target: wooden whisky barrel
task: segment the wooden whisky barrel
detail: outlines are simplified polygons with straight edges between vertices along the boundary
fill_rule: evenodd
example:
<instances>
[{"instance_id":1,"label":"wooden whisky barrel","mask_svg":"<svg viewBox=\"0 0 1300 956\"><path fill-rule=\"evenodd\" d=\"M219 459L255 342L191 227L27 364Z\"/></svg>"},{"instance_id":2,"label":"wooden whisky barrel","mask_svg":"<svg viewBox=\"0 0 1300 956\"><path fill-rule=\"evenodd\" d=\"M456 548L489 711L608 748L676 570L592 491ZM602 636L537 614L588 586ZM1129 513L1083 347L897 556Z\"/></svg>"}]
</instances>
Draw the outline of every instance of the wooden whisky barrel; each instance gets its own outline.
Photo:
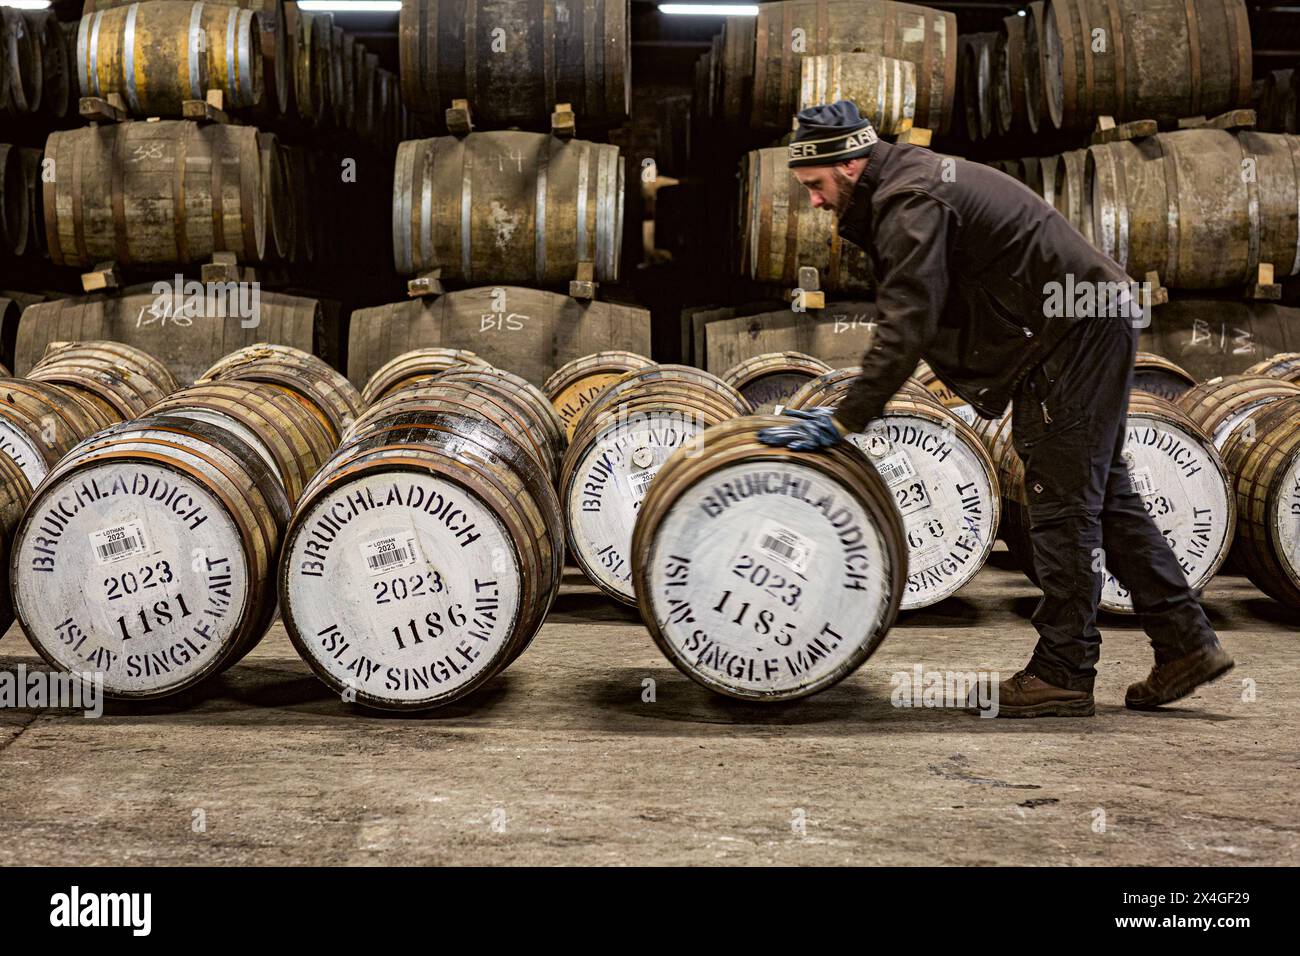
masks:
<instances>
[{"instance_id":1,"label":"wooden whisky barrel","mask_svg":"<svg viewBox=\"0 0 1300 956\"><path fill-rule=\"evenodd\" d=\"M879 0L785 0L760 5L755 28L752 128L785 133L798 107L800 63L803 56L855 52L873 53L913 62L916 74L916 125L947 133L952 117L957 68L958 35L955 15L916 5Z\"/></svg>"},{"instance_id":2,"label":"wooden whisky barrel","mask_svg":"<svg viewBox=\"0 0 1300 956\"><path fill-rule=\"evenodd\" d=\"M318 418L299 401L277 386L261 382L233 380L186 387L175 392L151 408L149 414L207 422L234 434L255 450L270 465L285 491L290 507L295 505L307 483L335 450L335 438Z\"/></svg>"},{"instance_id":3,"label":"wooden whisky barrel","mask_svg":"<svg viewBox=\"0 0 1300 956\"><path fill-rule=\"evenodd\" d=\"M157 293L148 285L133 286L117 292L65 298L30 305L23 311L14 346L15 373L25 375L41 358L51 343L90 340L110 340L148 350L168 368L179 384L191 384L222 356L259 342L282 345L322 355L331 354L331 336L318 300L258 289L255 299L246 283L233 290L219 284L176 290L171 283L162 283Z\"/></svg>"},{"instance_id":4,"label":"wooden whisky barrel","mask_svg":"<svg viewBox=\"0 0 1300 956\"><path fill-rule=\"evenodd\" d=\"M557 463L562 457L567 446L567 433L562 420L547 396L541 389L514 373L497 367L477 365L458 365L438 374L437 381L445 383L462 383L472 388L482 388L507 395L526 407L543 434L550 451Z\"/></svg>"},{"instance_id":5,"label":"wooden whisky barrel","mask_svg":"<svg viewBox=\"0 0 1300 956\"><path fill-rule=\"evenodd\" d=\"M757 282L782 284L787 287L798 284L798 271L801 266L817 267L823 290L848 293L870 290L870 269L864 251L839 239L836 215L826 208L816 209L811 204L807 190L792 176L788 167L788 151L782 147L752 151L748 156L748 185L743 197L742 244L747 250L748 277Z\"/></svg>"},{"instance_id":6,"label":"wooden whisky barrel","mask_svg":"<svg viewBox=\"0 0 1300 956\"><path fill-rule=\"evenodd\" d=\"M566 434L570 441L587 408L607 387L615 383L623 373L649 367L654 364L651 360L637 353L619 350L610 350L593 353L567 362L548 377L542 387L565 425Z\"/></svg>"},{"instance_id":7,"label":"wooden whisky barrel","mask_svg":"<svg viewBox=\"0 0 1300 956\"><path fill-rule=\"evenodd\" d=\"M1080 149L1064 152L1056 157L1053 175L1054 186L1053 205L1089 242L1093 242L1093 227L1091 182L1088 176L1087 150Z\"/></svg>"},{"instance_id":8,"label":"wooden whisky barrel","mask_svg":"<svg viewBox=\"0 0 1300 956\"><path fill-rule=\"evenodd\" d=\"M362 410L361 394L347 379L320 359L308 353L283 345L259 344L246 347L223 357L205 372L195 384L203 384L214 381L242 380L268 383L281 387L305 403L328 429L335 444Z\"/></svg>"},{"instance_id":9,"label":"wooden whisky barrel","mask_svg":"<svg viewBox=\"0 0 1300 956\"><path fill-rule=\"evenodd\" d=\"M910 61L873 53L846 52L804 57L801 62L801 76L798 110L849 98L857 105L862 116L870 120L881 133L893 134L907 128L915 119L917 95L916 65Z\"/></svg>"},{"instance_id":10,"label":"wooden whisky barrel","mask_svg":"<svg viewBox=\"0 0 1300 956\"><path fill-rule=\"evenodd\" d=\"M444 348L424 348L404 352L383 365L366 381L361 393L363 405L367 407L393 391L418 381L426 380L458 365L490 365L473 351Z\"/></svg>"},{"instance_id":11,"label":"wooden whisky barrel","mask_svg":"<svg viewBox=\"0 0 1300 956\"><path fill-rule=\"evenodd\" d=\"M782 422L777 416L754 416L727 421L708 430L667 460L642 504L632 542L633 583L642 618L661 651L686 675L714 692L751 701L789 700L820 692L852 673L877 647L894 621L906 585L907 555L903 523L879 474L856 449L843 444L815 454L794 453L758 442L756 431Z\"/></svg>"},{"instance_id":12,"label":"wooden whisky barrel","mask_svg":"<svg viewBox=\"0 0 1300 956\"><path fill-rule=\"evenodd\" d=\"M604 301L580 300L558 293L512 286L489 286L450 292L435 298L417 298L353 312L350 324L348 370L350 379L360 387L392 358L416 349L434 347L473 351L490 364L509 369L539 386L562 364L595 352L625 348L646 353L650 350L650 316L648 310Z\"/></svg>"},{"instance_id":13,"label":"wooden whisky barrel","mask_svg":"<svg viewBox=\"0 0 1300 956\"><path fill-rule=\"evenodd\" d=\"M998 133L1003 136L1021 132L1027 129L1026 83L1026 17L1013 15L1003 18L1003 29L995 46L993 61L993 77L996 107L995 114Z\"/></svg>"},{"instance_id":14,"label":"wooden whisky barrel","mask_svg":"<svg viewBox=\"0 0 1300 956\"><path fill-rule=\"evenodd\" d=\"M5 94L0 100L0 106L8 115L16 117L39 111L43 88L43 79L41 67L40 33L33 29L23 11L10 7L0 8L0 41L3 45L3 53L0 57L0 71L4 72L0 84L0 91Z\"/></svg>"},{"instance_id":15,"label":"wooden whisky barrel","mask_svg":"<svg viewBox=\"0 0 1300 956\"><path fill-rule=\"evenodd\" d=\"M368 707L397 710L428 709L463 699L502 670L523 651L540 626L557 593L563 569L563 530L556 493L535 459L499 426L466 410L448 407L373 420L337 453L308 488L288 530L279 573L280 606L287 631L296 648L323 683Z\"/></svg>"},{"instance_id":16,"label":"wooden whisky barrel","mask_svg":"<svg viewBox=\"0 0 1300 956\"><path fill-rule=\"evenodd\" d=\"M53 342L42 358L28 373L28 379L60 385L106 406L110 417L123 420L138 418L149 408L176 390L179 385L164 364L146 352L130 345L108 341Z\"/></svg>"},{"instance_id":17,"label":"wooden whisky barrel","mask_svg":"<svg viewBox=\"0 0 1300 956\"><path fill-rule=\"evenodd\" d=\"M770 414L779 411L777 407L787 405L792 397L808 382L832 370L828 364L810 355L795 351L761 354L738 363L720 377L743 395L758 414Z\"/></svg>"},{"instance_id":18,"label":"wooden whisky barrel","mask_svg":"<svg viewBox=\"0 0 1300 956\"><path fill-rule=\"evenodd\" d=\"M223 106L235 110L256 106L263 100L260 20L255 12L217 3L182 0L151 0L94 11L81 19L78 30L76 67L81 96L105 97L116 93L132 115L180 117L184 100L203 100L211 88L223 91Z\"/></svg>"},{"instance_id":19,"label":"wooden whisky barrel","mask_svg":"<svg viewBox=\"0 0 1300 956\"><path fill-rule=\"evenodd\" d=\"M1140 495L1147 510L1169 543L1192 588L1201 589L1219 570L1230 549L1236 522L1236 507L1227 470L1209 437L1174 404L1149 393L1135 391L1131 394L1124 451L1134 491ZM1010 448L1002 456L1000 477L1004 478L1005 540L1031 579L1036 579L1029 550L1027 505L1022 464ZM1119 613L1132 613L1131 594L1107 571L1100 604L1103 610Z\"/></svg>"},{"instance_id":20,"label":"wooden whisky barrel","mask_svg":"<svg viewBox=\"0 0 1300 956\"><path fill-rule=\"evenodd\" d=\"M232 433L208 423L164 416L150 416L106 430L60 461L34 498L14 537L11 578L16 615L31 643L51 666L61 671L102 673L104 694L116 699L144 699L172 695L192 687L236 662L261 639L276 612L273 569L289 507L280 483L260 456Z\"/></svg>"},{"instance_id":21,"label":"wooden whisky barrel","mask_svg":"<svg viewBox=\"0 0 1300 956\"><path fill-rule=\"evenodd\" d=\"M623 166L616 147L525 132L486 132L403 142L398 149L393 191L393 233L396 268L405 275L441 268L441 279L458 283L509 282L556 284L574 279L579 261L593 262L597 281L617 282L621 243L623 198Z\"/></svg>"},{"instance_id":22,"label":"wooden whisky barrel","mask_svg":"<svg viewBox=\"0 0 1300 956\"><path fill-rule=\"evenodd\" d=\"M1232 476L1237 512L1237 535L1233 552L1233 566L1243 568L1250 580L1269 596L1293 608L1300 608L1300 432L1295 423L1300 411L1300 395L1255 406L1248 413L1249 429L1237 428L1222 448L1225 462Z\"/></svg>"},{"instance_id":23,"label":"wooden whisky barrel","mask_svg":"<svg viewBox=\"0 0 1300 956\"><path fill-rule=\"evenodd\" d=\"M1300 310L1268 302L1176 298L1151 310L1150 325L1140 330L1139 349L1164 356L1176 362L1198 381L1236 373L1244 373L1276 353L1300 347Z\"/></svg>"},{"instance_id":24,"label":"wooden whisky barrel","mask_svg":"<svg viewBox=\"0 0 1300 956\"><path fill-rule=\"evenodd\" d=\"M0 144L0 253L7 252L17 256L23 255L26 250L29 231L29 207L27 183L19 148L6 144Z\"/></svg>"},{"instance_id":25,"label":"wooden whisky barrel","mask_svg":"<svg viewBox=\"0 0 1300 956\"><path fill-rule=\"evenodd\" d=\"M103 406L58 385L11 378L0 380L0 453L13 459L35 488L55 463L77 443L117 421Z\"/></svg>"},{"instance_id":26,"label":"wooden whisky barrel","mask_svg":"<svg viewBox=\"0 0 1300 956\"><path fill-rule=\"evenodd\" d=\"M842 401L861 374L862 368L857 366L834 369L808 382L790 399L789 408L833 407ZM927 400L942 407L934 394L915 378L909 378L903 383L897 395L915 400Z\"/></svg>"},{"instance_id":27,"label":"wooden whisky barrel","mask_svg":"<svg viewBox=\"0 0 1300 956\"><path fill-rule=\"evenodd\" d=\"M1097 116L1108 115L1118 120L1151 119L1168 123L1184 117L1210 116L1250 104L1252 68L1251 36L1244 0L1051 0L1044 9L1040 78L1051 124L1059 129L1086 129ZM1098 30L1103 31L1102 49L1098 49Z\"/></svg>"},{"instance_id":28,"label":"wooden whisky barrel","mask_svg":"<svg viewBox=\"0 0 1300 956\"><path fill-rule=\"evenodd\" d=\"M711 426L736 416L740 410L718 386L723 383L669 369L667 373L651 374L664 367L654 367L625 374L622 383L609 385L581 417L563 460L558 487L566 519L570 554L586 575L602 592L624 603L634 604L630 543L639 508L660 467L672 453ZM606 401L610 388L623 388L616 400Z\"/></svg>"},{"instance_id":29,"label":"wooden whisky barrel","mask_svg":"<svg viewBox=\"0 0 1300 956\"><path fill-rule=\"evenodd\" d=\"M1000 492L994 462L978 434L950 410L936 402L932 393L917 396L910 385L887 403L883 415L871 423L865 431L848 437L862 451L884 480L904 522L908 551L907 580L900 608L909 610L932 605L954 594L971 581L987 561L997 535L1000 519ZM842 377L811 388L792 399L789 408L807 408L815 404L833 407L846 395L853 378Z\"/></svg>"},{"instance_id":30,"label":"wooden whisky barrel","mask_svg":"<svg viewBox=\"0 0 1300 956\"><path fill-rule=\"evenodd\" d=\"M445 111L456 98L468 99L475 122L483 129L512 127L549 132L551 115L557 103L570 102L580 128L617 126L628 117L630 106L630 28L628 4L622 0L588 0L581 5L548 0L533 4L502 4L481 0L403 0L398 32L402 100L410 110L443 127Z\"/></svg>"},{"instance_id":31,"label":"wooden whisky barrel","mask_svg":"<svg viewBox=\"0 0 1300 956\"><path fill-rule=\"evenodd\" d=\"M44 153L63 173L42 184L49 254L56 265L89 266L113 259L120 265L181 264L208 261L214 252L232 252L244 263L262 259L266 241L265 199L257 132L253 127L165 120L158 122L137 122L51 132Z\"/></svg>"},{"instance_id":32,"label":"wooden whisky barrel","mask_svg":"<svg viewBox=\"0 0 1300 956\"><path fill-rule=\"evenodd\" d=\"M7 455L0 453L0 563L0 567L4 572L0 581L0 635L6 632L14 620L8 573L10 554L10 544L15 530L30 500L32 486L15 461Z\"/></svg>"},{"instance_id":33,"label":"wooden whisky barrel","mask_svg":"<svg viewBox=\"0 0 1300 956\"><path fill-rule=\"evenodd\" d=\"M990 31L964 35L959 40L959 85L962 95L962 107L967 138L973 143L990 138L993 134L996 124L994 113L996 100L993 76L994 54L997 33Z\"/></svg>"},{"instance_id":34,"label":"wooden whisky barrel","mask_svg":"<svg viewBox=\"0 0 1300 956\"><path fill-rule=\"evenodd\" d=\"M1221 453L1227 440L1234 430L1248 419L1255 408L1293 396L1300 396L1300 385L1261 375L1229 375L1211 379L1188 390L1176 399L1175 403L1202 431L1210 436L1214 445Z\"/></svg>"},{"instance_id":35,"label":"wooden whisky barrel","mask_svg":"<svg viewBox=\"0 0 1300 956\"><path fill-rule=\"evenodd\" d=\"M1246 369L1246 373L1265 375L1292 382L1300 382L1300 352L1285 352L1276 354L1253 365Z\"/></svg>"},{"instance_id":36,"label":"wooden whisky barrel","mask_svg":"<svg viewBox=\"0 0 1300 956\"><path fill-rule=\"evenodd\" d=\"M1136 354L1132 388L1147 392L1176 403L1179 397L1196 385L1196 378L1171 360L1160 355L1140 351Z\"/></svg>"},{"instance_id":37,"label":"wooden whisky barrel","mask_svg":"<svg viewBox=\"0 0 1300 956\"><path fill-rule=\"evenodd\" d=\"M1230 287L1256 281L1259 263L1272 263L1278 276L1300 273L1300 173L1300 138L1287 135L1191 128L1134 141L1120 141L1088 148L1086 175L1090 183L1094 242L1133 276L1157 270L1163 283L1171 287L1197 289Z\"/></svg>"}]
</instances>

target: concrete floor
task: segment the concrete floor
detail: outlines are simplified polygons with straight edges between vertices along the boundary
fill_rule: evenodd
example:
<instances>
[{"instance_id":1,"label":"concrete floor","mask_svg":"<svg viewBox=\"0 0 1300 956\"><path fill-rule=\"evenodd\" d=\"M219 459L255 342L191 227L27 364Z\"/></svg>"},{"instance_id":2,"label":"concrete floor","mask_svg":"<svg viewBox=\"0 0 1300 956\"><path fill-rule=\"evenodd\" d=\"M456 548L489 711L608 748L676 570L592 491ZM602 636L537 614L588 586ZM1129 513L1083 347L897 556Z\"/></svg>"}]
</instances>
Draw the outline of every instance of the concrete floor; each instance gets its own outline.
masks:
<instances>
[{"instance_id":1,"label":"concrete floor","mask_svg":"<svg viewBox=\"0 0 1300 956\"><path fill-rule=\"evenodd\" d=\"M1238 665L1226 678L1161 714L1128 713L1122 706L1124 688L1150 667L1146 641L1128 620L1108 620L1097 688L1098 714L1093 719L985 720L952 711L892 707L890 675L919 663L936 670L998 669L1005 677L1023 665L1031 649L1034 591L1000 551L975 583L954 600L903 619L863 670L823 695L790 705L763 708L711 696L665 663L632 611L605 601L573 571L548 622L527 653L471 702L422 717L391 717L360 712L329 694L299 661L279 624L249 657L184 705L114 706L99 721L54 712L0 711L0 864L1194 864L1300 864L1300 617L1263 598L1243 577L1221 577L1207 593L1207 608ZM38 661L16 626L0 643L0 667ZM656 702L641 702L645 679L656 681ZM1243 700L1245 680L1254 681L1255 700Z\"/></svg>"}]
</instances>

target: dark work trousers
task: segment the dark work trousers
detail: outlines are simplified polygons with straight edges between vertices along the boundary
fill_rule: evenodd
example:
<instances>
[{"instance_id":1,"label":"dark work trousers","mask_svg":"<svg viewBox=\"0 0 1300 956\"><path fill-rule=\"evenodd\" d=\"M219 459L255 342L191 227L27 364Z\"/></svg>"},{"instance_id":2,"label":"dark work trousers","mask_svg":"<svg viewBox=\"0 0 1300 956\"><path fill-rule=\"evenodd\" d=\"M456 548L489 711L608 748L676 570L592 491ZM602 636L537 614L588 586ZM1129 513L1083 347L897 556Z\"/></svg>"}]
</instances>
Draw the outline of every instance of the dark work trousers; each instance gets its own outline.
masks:
<instances>
[{"instance_id":1,"label":"dark work trousers","mask_svg":"<svg viewBox=\"0 0 1300 956\"><path fill-rule=\"evenodd\" d=\"M1023 381L1013 400L1013 443L1024 462L1035 569L1044 595L1032 618L1040 637L1028 669L1049 683L1074 690L1092 690L1101 641L1095 618L1105 578L1096 569L1102 563L1131 594L1136 613L1154 649L1157 662L1174 659L1217 638L1170 547L1132 488L1122 455L1137 339L1132 323L1120 317L1083 320Z\"/></svg>"}]
</instances>

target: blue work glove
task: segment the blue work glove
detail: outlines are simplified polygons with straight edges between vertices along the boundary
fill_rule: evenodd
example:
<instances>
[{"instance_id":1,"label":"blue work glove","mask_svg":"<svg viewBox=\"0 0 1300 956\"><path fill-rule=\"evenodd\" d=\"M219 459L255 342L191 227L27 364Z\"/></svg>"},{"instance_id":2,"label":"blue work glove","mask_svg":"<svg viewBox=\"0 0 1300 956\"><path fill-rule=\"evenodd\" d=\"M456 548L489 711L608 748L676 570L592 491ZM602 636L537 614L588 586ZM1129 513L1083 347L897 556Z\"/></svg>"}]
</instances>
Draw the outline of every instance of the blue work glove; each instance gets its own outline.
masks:
<instances>
[{"instance_id":1,"label":"blue work glove","mask_svg":"<svg viewBox=\"0 0 1300 956\"><path fill-rule=\"evenodd\" d=\"M757 439L766 444L788 447L791 451L811 451L828 447L844 440L833 419L833 409L828 407L815 407L810 409L785 409L783 414L798 420L788 425L764 428L758 432Z\"/></svg>"}]
</instances>

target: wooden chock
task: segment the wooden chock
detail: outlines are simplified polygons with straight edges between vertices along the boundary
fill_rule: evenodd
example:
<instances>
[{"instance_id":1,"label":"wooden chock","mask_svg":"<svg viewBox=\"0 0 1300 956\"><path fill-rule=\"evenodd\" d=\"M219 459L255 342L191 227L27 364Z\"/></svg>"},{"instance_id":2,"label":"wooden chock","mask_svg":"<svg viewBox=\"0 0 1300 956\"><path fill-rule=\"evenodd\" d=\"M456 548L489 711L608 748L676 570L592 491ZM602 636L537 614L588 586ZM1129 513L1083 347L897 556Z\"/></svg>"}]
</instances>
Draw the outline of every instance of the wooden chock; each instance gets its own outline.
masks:
<instances>
[{"instance_id":1,"label":"wooden chock","mask_svg":"<svg viewBox=\"0 0 1300 956\"><path fill-rule=\"evenodd\" d=\"M1159 131L1157 122L1152 119L1134 120L1117 125L1111 116L1098 117L1097 125L1089 140L1092 145L1099 145L1119 141L1133 140L1156 135Z\"/></svg>"},{"instance_id":2,"label":"wooden chock","mask_svg":"<svg viewBox=\"0 0 1300 956\"><path fill-rule=\"evenodd\" d=\"M895 142L902 144L906 144L930 148L933 134L932 129L910 125L899 134Z\"/></svg>"},{"instance_id":3,"label":"wooden chock","mask_svg":"<svg viewBox=\"0 0 1300 956\"><path fill-rule=\"evenodd\" d=\"M81 97L79 101L79 114L83 120L93 123L105 122L110 123L124 122L128 119L124 104L119 95L111 92L107 97Z\"/></svg>"},{"instance_id":4,"label":"wooden chock","mask_svg":"<svg viewBox=\"0 0 1300 956\"><path fill-rule=\"evenodd\" d=\"M218 89L208 90L206 100L185 100L182 104L182 115L184 119L200 122L209 122L225 124L230 123L230 118L224 110L224 98L223 91Z\"/></svg>"},{"instance_id":5,"label":"wooden chock","mask_svg":"<svg viewBox=\"0 0 1300 956\"><path fill-rule=\"evenodd\" d=\"M801 266L798 270L798 287L791 292L791 304L792 310L798 312L825 309L825 294L820 287L820 276L817 268L810 266Z\"/></svg>"},{"instance_id":6,"label":"wooden chock","mask_svg":"<svg viewBox=\"0 0 1300 956\"><path fill-rule=\"evenodd\" d=\"M1281 299L1282 291L1282 286L1275 282L1274 264L1270 263L1259 263L1257 270L1256 282L1248 286L1245 297L1250 300L1276 301Z\"/></svg>"},{"instance_id":7,"label":"wooden chock","mask_svg":"<svg viewBox=\"0 0 1300 956\"><path fill-rule=\"evenodd\" d=\"M443 294L444 289L440 279L441 269L435 269L407 281L407 295L411 298L424 298L435 297Z\"/></svg>"},{"instance_id":8,"label":"wooden chock","mask_svg":"<svg viewBox=\"0 0 1300 956\"><path fill-rule=\"evenodd\" d=\"M1168 288L1162 285L1158 272L1153 270L1146 273L1144 278L1149 294L1149 301L1145 304L1149 307L1165 304L1169 301L1169 295Z\"/></svg>"},{"instance_id":9,"label":"wooden chock","mask_svg":"<svg viewBox=\"0 0 1300 956\"><path fill-rule=\"evenodd\" d=\"M594 262L586 260L578 261L575 278L569 283L569 296L576 299L594 299L598 285L594 277Z\"/></svg>"},{"instance_id":10,"label":"wooden chock","mask_svg":"<svg viewBox=\"0 0 1300 956\"><path fill-rule=\"evenodd\" d=\"M1257 123L1257 115L1255 109L1233 109L1209 119L1205 125L1209 128L1223 130L1254 129Z\"/></svg>"},{"instance_id":11,"label":"wooden chock","mask_svg":"<svg viewBox=\"0 0 1300 956\"><path fill-rule=\"evenodd\" d=\"M553 136L564 138L573 138L576 134L576 119L570 103L557 103L551 117L551 131Z\"/></svg>"},{"instance_id":12,"label":"wooden chock","mask_svg":"<svg viewBox=\"0 0 1300 956\"><path fill-rule=\"evenodd\" d=\"M238 282L241 277L240 268L234 253L230 252L217 252L212 255L211 261L200 266L200 278L203 283Z\"/></svg>"},{"instance_id":13,"label":"wooden chock","mask_svg":"<svg viewBox=\"0 0 1300 956\"><path fill-rule=\"evenodd\" d=\"M464 136L473 131L473 125L470 107L467 99L452 99L452 105L445 112L445 120L449 133L456 136Z\"/></svg>"},{"instance_id":14,"label":"wooden chock","mask_svg":"<svg viewBox=\"0 0 1300 956\"><path fill-rule=\"evenodd\" d=\"M84 292L90 293L121 288L122 285L116 262L112 260L96 264L92 271L81 274L81 281Z\"/></svg>"}]
</instances>

